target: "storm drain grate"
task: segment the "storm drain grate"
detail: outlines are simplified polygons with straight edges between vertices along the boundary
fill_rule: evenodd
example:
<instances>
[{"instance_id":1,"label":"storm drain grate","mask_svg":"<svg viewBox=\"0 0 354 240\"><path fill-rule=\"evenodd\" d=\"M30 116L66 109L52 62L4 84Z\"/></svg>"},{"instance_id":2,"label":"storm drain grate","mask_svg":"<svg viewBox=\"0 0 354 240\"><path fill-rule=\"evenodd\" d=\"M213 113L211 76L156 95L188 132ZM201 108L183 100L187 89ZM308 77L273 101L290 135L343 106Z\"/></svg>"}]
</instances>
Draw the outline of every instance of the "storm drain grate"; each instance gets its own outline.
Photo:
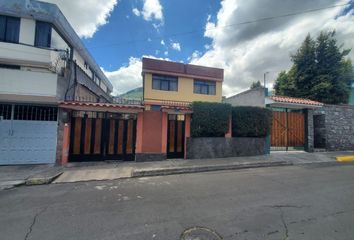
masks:
<instances>
[{"instance_id":1,"label":"storm drain grate","mask_svg":"<svg viewBox=\"0 0 354 240\"><path fill-rule=\"evenodd\" d=\"M216 232L215 231L205 227L193 227L184 231L181 236L181 240L222 240L222 237Z\"/></svg>"}]
</instances>

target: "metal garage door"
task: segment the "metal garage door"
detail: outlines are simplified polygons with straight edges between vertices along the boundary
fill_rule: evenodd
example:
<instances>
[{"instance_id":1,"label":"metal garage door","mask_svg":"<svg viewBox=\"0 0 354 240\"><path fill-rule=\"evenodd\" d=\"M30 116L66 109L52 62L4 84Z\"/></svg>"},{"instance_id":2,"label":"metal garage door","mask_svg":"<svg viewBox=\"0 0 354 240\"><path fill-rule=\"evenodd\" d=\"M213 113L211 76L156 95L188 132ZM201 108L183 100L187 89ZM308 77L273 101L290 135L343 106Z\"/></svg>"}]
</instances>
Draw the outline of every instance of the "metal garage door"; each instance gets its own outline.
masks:
<instances>
[{"instance_id":1,"label":"metal garage door","mask_svg":"<svg viewBox=\"0 0 354 240\"><path fill-rule=\"evenodd\" d=\"M55 107L24 105L20 105L0 104L0 165L22 164L55 163L57 135L57 108Z\"/></svg>"}]
</instances>

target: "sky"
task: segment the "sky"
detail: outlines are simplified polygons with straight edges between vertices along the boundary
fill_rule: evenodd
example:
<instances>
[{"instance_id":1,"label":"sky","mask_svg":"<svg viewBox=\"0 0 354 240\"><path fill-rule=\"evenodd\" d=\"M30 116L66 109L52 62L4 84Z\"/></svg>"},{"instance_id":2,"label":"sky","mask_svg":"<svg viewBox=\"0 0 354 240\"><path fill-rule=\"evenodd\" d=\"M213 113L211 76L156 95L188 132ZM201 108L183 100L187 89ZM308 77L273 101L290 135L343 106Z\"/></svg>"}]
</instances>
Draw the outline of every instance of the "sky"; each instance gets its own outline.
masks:
<instances>
[{"instance_id":1,"label":"sky","mask_svg":"<svg viewBox=\"0 0 354 240\"><path fill-rule=\"evenodd\" d=\"M315 36L321 31L336 30L338 42L346 48L354 48L354 6L354 0L235 0L99 0L44 0L57 4L114 86L113 94L120 94L137 87L142 86L141 67L141 60L143 56L206 66L224 68L224 74L223 95L230 96L248 89L252 82L259 80L262 82L266 71L267 87L271 88L279 72L287 69L291 66L290 55L296 51L307 34ZM349 56L354 61L354 49Z\"/></svg>"}]
</instances>

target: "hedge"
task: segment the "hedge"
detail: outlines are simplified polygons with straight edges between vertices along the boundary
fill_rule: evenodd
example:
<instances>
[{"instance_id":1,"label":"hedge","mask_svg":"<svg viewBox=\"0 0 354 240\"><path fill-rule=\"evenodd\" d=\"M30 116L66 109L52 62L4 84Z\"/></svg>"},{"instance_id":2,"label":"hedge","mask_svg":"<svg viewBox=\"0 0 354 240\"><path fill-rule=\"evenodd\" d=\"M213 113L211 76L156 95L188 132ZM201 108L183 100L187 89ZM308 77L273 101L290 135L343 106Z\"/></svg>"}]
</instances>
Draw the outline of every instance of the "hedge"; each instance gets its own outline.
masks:
<instances>
[{"instance_id":1,"label":"hedge","mask_svg":"<svg viewBox=\"0 0 354 240\"><path fill-rule=\"evenodd\" d=\"M191 123L191 137L223 137L228 130L229 122L229 117L231 113L231 104L221 103L199 102L193 102L191 106L193 111L193 115Z\"/></svg>"},{"instance_id":2,"label":"hedge","mask_svg":"<svg viewBox=\"0 0 354 240\"><path fill-rule=\"evenodd\" d=\"M242 106L238 107L232 107L232 137L264 137L269 135L271 129L272 121L272 113L269 109L257 107L245 107Z\"/></svg>"}]
</instances>

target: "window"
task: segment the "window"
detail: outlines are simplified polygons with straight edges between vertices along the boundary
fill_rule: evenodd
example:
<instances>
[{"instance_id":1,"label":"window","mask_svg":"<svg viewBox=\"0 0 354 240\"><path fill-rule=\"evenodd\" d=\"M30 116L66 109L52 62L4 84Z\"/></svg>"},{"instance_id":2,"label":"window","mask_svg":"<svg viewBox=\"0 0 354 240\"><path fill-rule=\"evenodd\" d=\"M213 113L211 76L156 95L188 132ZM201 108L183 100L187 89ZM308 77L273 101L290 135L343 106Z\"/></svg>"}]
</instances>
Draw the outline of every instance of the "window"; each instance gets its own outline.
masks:
<instances>
[{"instance_id":1,"label":"window","mask_svg":"<svg viewBox=\"0 0 354 240\"><path fill-rule=\"evenodd\" d=\"M8 104L0 104L0 121L3 120L7 120L11 119L12 105Z\"/></svg>"},{"instance_id":2,"label":"window","mask_svg":"<svg viewBox=\"0 0 354 240\"><path fill-rule=\"evenodd\" d=\"M5 16L0 16L0 41L6 42L17 43L19 42L20 21L20 18Z\"/></svg>"},{"instance_id":3,"label":"window","mask_svg":"<svg viewBox=\"0 0 354 240\"><path fill-rule=\"evenodd\" d=\"M39 21L36 22L35 39L35 43L34 45L38 47L51 47L51 43L52 27L50 23L43 22Z\"/></svg>"},{"instance_id":4,"label":"window","mask_svg":"<svg viewBox=\"0 0 354 240\"><path fill-rule=\"evenodd\" d=\"M12 65L4 64L0 64L0 68L10 69L19 70L22 68L18 65Z\"/></svg>"},{"instance_id":5,"label":"window","mask_svg":"<svg viewBox=\"0 0 354 240\"><path fill-rule=\"evenodd\" d=\"M153 75L152 78L152 88L157 90L170 91L178 91L178 81L177 77L167 76L157 75Z\"/></svg>"},{"instance_id":6,"label":"window","mask_svg":"<svg viewBox=\"0 0 354 240\"><path fill-rule=\"evenodd\" d=\"M194 93L201 94L212 95L216 95L216 82L212 81L200 80L194 80Z\"/></svg>"}]
</instances>

